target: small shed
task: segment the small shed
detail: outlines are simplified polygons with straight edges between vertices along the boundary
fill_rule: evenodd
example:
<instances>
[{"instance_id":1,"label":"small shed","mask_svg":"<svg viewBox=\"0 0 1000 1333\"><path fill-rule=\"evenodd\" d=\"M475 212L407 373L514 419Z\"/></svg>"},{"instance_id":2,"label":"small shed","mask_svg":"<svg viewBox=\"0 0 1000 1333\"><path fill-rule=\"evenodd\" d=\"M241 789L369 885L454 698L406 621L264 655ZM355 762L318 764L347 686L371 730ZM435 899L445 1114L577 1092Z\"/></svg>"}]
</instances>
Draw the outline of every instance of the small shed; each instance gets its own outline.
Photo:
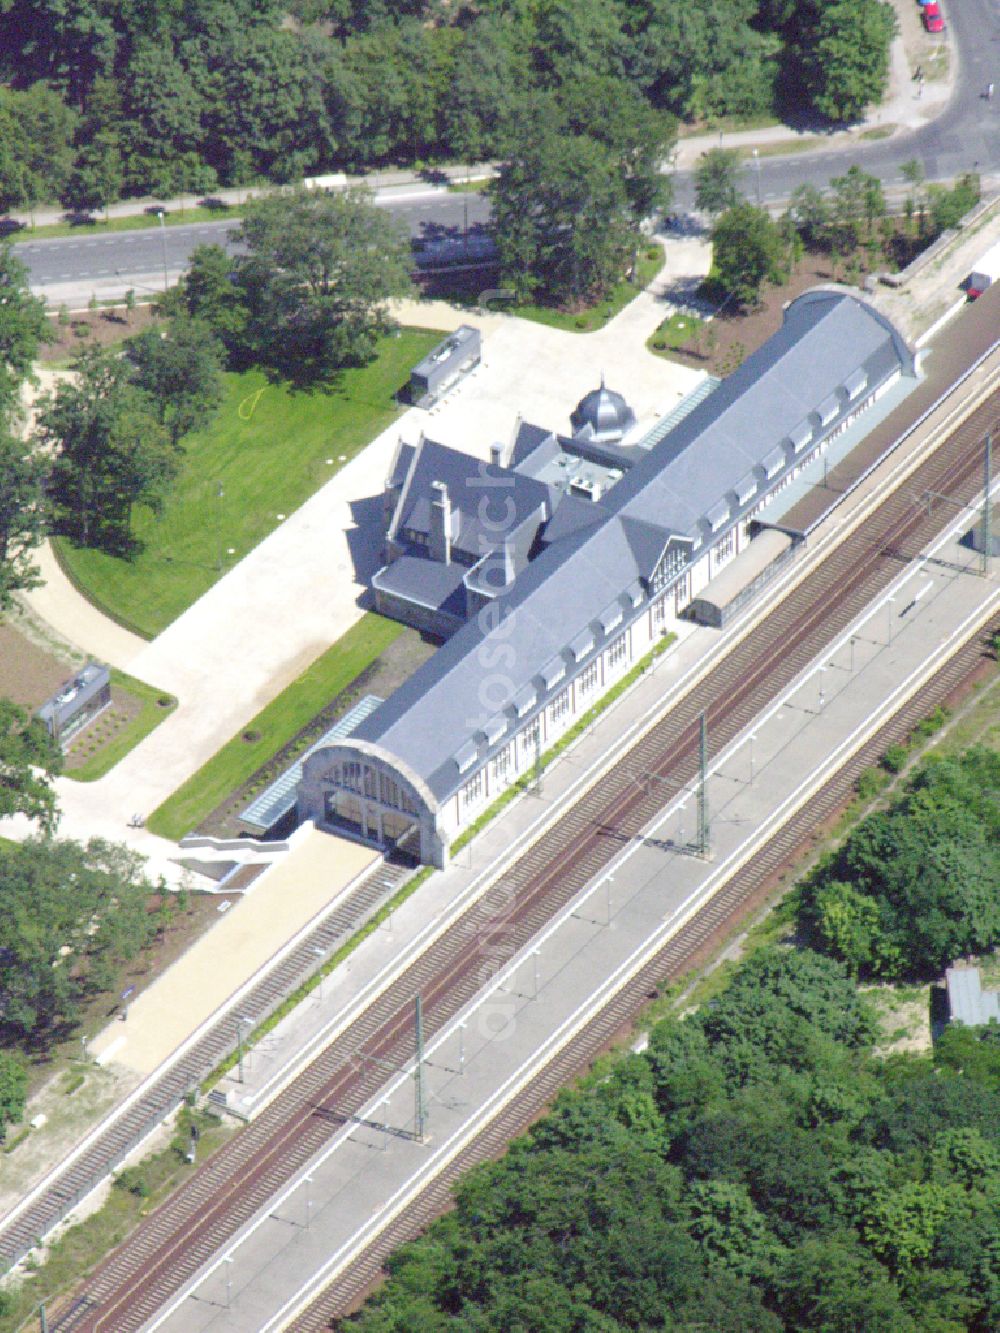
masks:
<instances>
[{"instance_id":1,"label":"small shed","mask_svg":"<svg viewBox=\"0 0 1000 1333\"><path fill-rule=\"evenodd\" d=\"M63 745L84 726L111 703L111 686L109 669L105 666L91 662L66 683L36 711L36 716L43 722L53 739Z\"/></svg>"},{"instance_id":2,"label":"small shed","mask_svg":"<svg viewBox=\"0 0 1000 1333\"><path fill-rule=\"evenodd\" d=\"M418 406L429 406L451 387L459 378L479 365L481 354L481 335L478 329L468 325L461 325L438 345L412 369L410 380L411 401Z\"/></svg>"}]
</instances>

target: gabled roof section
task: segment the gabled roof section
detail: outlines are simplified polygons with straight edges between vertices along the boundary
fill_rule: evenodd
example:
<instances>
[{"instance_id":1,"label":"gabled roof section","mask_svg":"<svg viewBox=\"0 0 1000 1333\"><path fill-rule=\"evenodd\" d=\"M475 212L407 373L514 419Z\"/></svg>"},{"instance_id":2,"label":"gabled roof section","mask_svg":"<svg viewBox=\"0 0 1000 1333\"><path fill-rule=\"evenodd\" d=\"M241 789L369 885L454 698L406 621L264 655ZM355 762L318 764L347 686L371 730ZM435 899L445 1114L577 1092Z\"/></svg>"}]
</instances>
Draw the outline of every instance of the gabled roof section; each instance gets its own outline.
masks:
<instances>
[{"instance_id":1,"label":"gabled roof section","mask_svg":"<svg viewBox=\"0 0 1000 1333\"><path fill-rule=\"evenodd\" d=\"M500 712L511 706L523 686L547 669L553 658L562 655L582 629L596 622L637 576L636 562L622 525L613 519L543 552L494 603L494 613L471 618L373 714L361 724L354 736L396 754L423 776L437 799L445 799L460 782L453 757L470 734L485 727L488 711ZM493 689L487 710L482 701L483 660L498 651L515 664L506 698ZM506 742L502 735L491 749Z\"/></svg>"},{"instance_id":2,"label":"gabled roof section","mask_svg":"<svg viewBox=\"0 0 1000 1333\"><path fill-rule=\"evenodd\" d=\"M388 488L395 489L402 486L411 467L413 459L416 453L416 447L407 443L400 438L390 466L386 484Z\"/></svg>"},{"instance_id":3,"label":"gabled roof section","mask_svg":"<svg viewBox=\"0 0 1000 1333\"><path fill-rule=\"evenodd\" d=\"M527 422L519 421L513 443L510 461L510 466L516 468L541 446L551 443L558 449L558 442L555 433Z\"/></svg>"},{"instance_id":4,"label":"gabled roof section","mask_svg":"<svg viewBox=\"0 0 1000 1333\"><path fill-rule=\"evenodd\" d=\"M501 466L483 461L425 438L417 446L398 511L397 528L430 533L434 482L446 485L452 509L452 546L478 557L493 548L541 509L547 514L549 492L546 485Z\"/></svg>"},{"instance_id":5,"label":"gabled roof section","mask_svg":"<svg viewBox=\"0 0 1000 1333\"><path fill-rule=\"evenodd\" d=\"M620 523L634 555L639 576L648 583L661 560L671 538L671 533L658 526L625 514L619 519Z\"/></svg>"},{"instance_id":6,"label":"gabled roof section","mask_svg":"<svg viewBox=\"0 0 1000 1333\"><path fill-rule=\"evenodd\" d=\"M545 526L541 539L548 545L603 522L608 516L608 510L599 502L585 500L572 495L565 495L560 501L555 513Z\"/></svg>"}]
</instances>

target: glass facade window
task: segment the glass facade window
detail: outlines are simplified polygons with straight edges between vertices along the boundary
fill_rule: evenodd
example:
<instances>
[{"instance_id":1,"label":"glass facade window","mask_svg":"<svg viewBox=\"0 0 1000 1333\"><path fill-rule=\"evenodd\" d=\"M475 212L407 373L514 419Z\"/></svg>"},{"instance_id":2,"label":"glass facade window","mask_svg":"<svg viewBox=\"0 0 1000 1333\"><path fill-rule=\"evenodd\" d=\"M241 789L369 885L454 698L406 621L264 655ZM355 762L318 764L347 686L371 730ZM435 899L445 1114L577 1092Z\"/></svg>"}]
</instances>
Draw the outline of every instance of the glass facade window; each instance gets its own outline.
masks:
<instances>
[{"instance_id":1,"label":"glass facade window","mask_svg":"<svg viewBox=\"0 0 1000 1333\"><path fill-rule=\"evenodd\" d=\"M733 529L715 546L713 553L713 564L717 568L727 561L733 555L735 548L735 529Z\"/></svg>"},{"instance_id":2,"label":"glass facade window","mask_svg":"<svg viewBox=\"0 0 1000 1333\"><path fill-rule=\"evenodd\" d=\"M462 809L466 808L482 799L483 789L483 774L481 769L462 787L461 798Z\"/></svg>"},{"instance_id":3,"label":"glass facade window","mask_svg":"<svg viewBox=\"0 0 1000 1333\"><path fill-rule=\"evenodd\" d=\"M533 760L537 749L540 743L540 722L536 720L523 731L520 740L522 751L522 755Z\"/></svg>"},{"instance_id":4,"label":"glass facade window","mask_svg":"<svg viewBox=\"0 0 1000 1333\"><path fill-rule=\"evenodd\" d=\"M628 639L627 634L623 634L608 647L608 664L612 667L619 665L626 659L628 650Z\"/></svg>"},{"instance_id":5,"label":"glass facade window","mask_svg":"<svg viewBox=\"0 0 1000 1333\"><path fill-rule=\"evenodd\" d=\"M553 700L550 706L550 719L554 723L569 713L570 706L569 689L564 689Z\"/></svg>"},{"instance_id":6,"label":"glass facade window","mask_svg":"<svg viewBox=\"0 0 1000 1333\"><path fill-rule=\"evenodd\" d=\"M578 678L577 683L578 690L581 695L585 695L594 689L597 685L599 664L596 660L591 663L583 670Z\"/></svg>"}]
</instances>

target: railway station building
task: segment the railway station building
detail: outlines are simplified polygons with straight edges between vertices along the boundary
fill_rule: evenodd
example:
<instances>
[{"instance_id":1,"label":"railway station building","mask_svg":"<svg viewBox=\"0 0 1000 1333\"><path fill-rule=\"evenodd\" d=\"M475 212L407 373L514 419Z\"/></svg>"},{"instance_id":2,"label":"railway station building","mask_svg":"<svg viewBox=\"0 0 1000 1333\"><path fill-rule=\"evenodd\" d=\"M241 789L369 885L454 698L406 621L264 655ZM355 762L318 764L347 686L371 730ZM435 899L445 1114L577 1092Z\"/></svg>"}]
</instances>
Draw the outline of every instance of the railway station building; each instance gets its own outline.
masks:
<instances>
[{"instance_id":1,"label":"railway station building","mask_svg":"<svg viewBox=\"0 0 1000 1333\"><path fill-rule=\"evenodd\" d=\"M781 329L677 422L636 441L626 401L602 385L573 410L568 438L522 423L506 453L493 452L490 464L457 464L436 445L398 454L386 490L386 564L381 591L421 589L421 578L451 580L449 636L436 653L348 736L309 755L296 796L299 818L382 847L400 847L427 863L445 865L454 838L515 780L675 625L721 571L769 525L768 508L797 475L887 392L918 374L914 355L891 322L858 296L836 288L817 288L789 303ZM569 487L561 475L574 468L593 471L594 489ZM436 545L421 551L422 524ZM386 573L407 560L395 584Z\"/></svg>"}]
</instances>

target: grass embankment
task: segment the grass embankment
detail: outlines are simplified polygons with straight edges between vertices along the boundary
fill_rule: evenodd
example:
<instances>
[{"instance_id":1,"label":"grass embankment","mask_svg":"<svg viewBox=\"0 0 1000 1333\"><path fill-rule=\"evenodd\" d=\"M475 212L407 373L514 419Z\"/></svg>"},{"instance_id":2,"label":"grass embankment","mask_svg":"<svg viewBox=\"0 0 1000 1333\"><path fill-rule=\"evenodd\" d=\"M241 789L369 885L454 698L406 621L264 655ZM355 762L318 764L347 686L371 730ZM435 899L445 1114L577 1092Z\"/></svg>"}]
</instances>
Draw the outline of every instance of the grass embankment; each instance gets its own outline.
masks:
<instances>
[{"instance_id":1,"label":"grass embankment","mask_svg":"<svg viewBox=\"0 0 1000 1333\"><path fill-rule=\"evenodd\" d=\"M220 577L220 572L235 564L400 414L393 395L407 382L410 368L444 336L437 331L403 330L399 337L386 337L371 365L346 371L330 390L299 391L285 382L271 383L259 369L225 376L226 398L209 428L186 437L183 464L159 516L141 507L133 525L142 549L132 561L58 540L54 544L62 566L77 588L106 614L134 632L151 639L195 601Z\"/></svg>"},{"instance_id":2,"label":"grass embankment","mask_svg":"<svg viewBox=\"0 0 1000 1333\"><path fill-rule=\"evenodd\" d=\"M49 1320L58 1320L77 1285L129 1234L150 1211L164 1201L193 1170L186 1160L192 1124L199 1129L198 1158L203 1161L233 1133L214 1114L192 1111L185 1107L179 1114L173 1139L169 1147L152 1153L136 1165L119 1171L105 1203L81 1222L68 1228L53 1242L41 1264L27 1261L28 1277L16 1286L0 1293L0 1333L15 1333L44 1300Z\"/></svg>"},{"instance_id":3,"label":"grass embankment","mask_svg":"<svg viewBox=\"0 0 1000 1333\"><path fill-rule=\"evenodd\" d=\"M178 705L175 698L115 668L111 668L111 688L126 693L139 702L140 710L120 732L99 748L81 764L65 771L65 776L75 781L86 782L94 781L102 777L157 726Z\"/></svg>"},{"instance_id":4,"label":"grass embankment","mask_svg":"<svg viewBox=\"0 0 1000 1333\"><path fill-rule=\"evenodd\" d=\"M25 226L9 233L9 239L14 242L65 237L85 237L155 228L161 224L156 213L144 212L105 219L95 218L85 222L64 221ZM240 209L223 205L209 207L194 205L183 210L168 211L164 209L164 223L167 227L208 222L239 222Z\"/></svg>"},{"instance_id":5,"label":"grass embankment","mask_svg":"<svg viewBox=\"0 0 1000 1333\"><path fill-rule=\"evenodd\" d=\"M647 348L655 354L662 354L679 349L698 337L706 322L694 315L675 312L663 320L647 341Z\"/></svg>"},{"instance_id":6,"label":"grass embankment","mask_svg":"<svg viewBox=\"0 0 1000 1333\"><path fill-rule=\"evenodd\" d=\"M373 614L365 615L176 791L147 820L150 831L175 840L185 835L272 757L340 693L404 630L402 625Z\"/></svg>"},{"instance_id":7,"label":"grass embankment","mask_svg":"<svg viewBox=\"0 0 1000 1333\"><path fill-rule=\"evenodd\" d=\"M634 281L624 279L609 291L606 296L592 306L573 312L564 311L554 307L529 303L513 304L507 307L509 313L547 326L572 332L591 332L601 328L635 298L656 276L664 264L664 253L659 245L648 244L641 249Z\"/></svg>"}]
</instances>

